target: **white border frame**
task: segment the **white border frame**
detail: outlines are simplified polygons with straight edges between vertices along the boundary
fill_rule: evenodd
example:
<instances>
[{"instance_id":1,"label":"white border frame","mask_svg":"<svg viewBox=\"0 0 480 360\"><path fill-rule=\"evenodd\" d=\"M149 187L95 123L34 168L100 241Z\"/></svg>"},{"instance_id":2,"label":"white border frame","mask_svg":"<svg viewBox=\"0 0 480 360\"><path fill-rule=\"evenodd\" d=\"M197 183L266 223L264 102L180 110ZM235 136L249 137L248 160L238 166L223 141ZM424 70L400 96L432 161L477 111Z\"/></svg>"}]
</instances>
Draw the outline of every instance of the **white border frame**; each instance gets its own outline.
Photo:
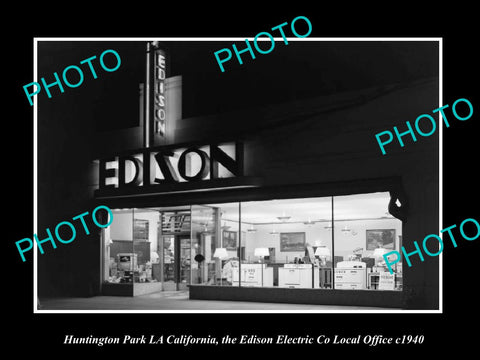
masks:
<instances>
[{"instance_id":1,"label":"white border frame","mask_svg":"<svg viewBox=\"0 0 480 360\"><path fill-rule=\"evenodd\" d=\"M210 313L275 313L279 314L286 313L305 313L309 314L320 313L343 313L354 314L377 313L389 314L404 313L439 314L443 313L443 252L439 256L439 310L405 310L401 309L383 310L48 310L38 309L37 258L37 246L34 246L33 261L34 274L33 303L35 314L56 313L152 313L191 313L195 314ZM37 62L38 58L38 41L109 41L113 42L118 41L221 41L253 41L255 38L235 37L226 37L194 38L186 37L179 38L171 37L125 37L121 38L103 37L42 37L33 39L33 81L38 82ZM319 37L293 38L287 37L287 41L320 41L324 42L363 41L430 41L439 43L439 107L443 106L443 37L367 37L363 38L347 37L335 37L323 38ZM38 210L37 193L37 151L38 141L37 137L38 125L38 104L34 98L33 111L34 120L33 161L34 196L33 203L34 209L33 228L35 235L37 232L37 214ZM439 126L439 235L443 225L443 126ZM275 41L283 41L283 38L275 37ZM259 39L261 41L269 41L269 39ZM441 123L439 114L439 124Z\"/></svg>"}]
</instances>

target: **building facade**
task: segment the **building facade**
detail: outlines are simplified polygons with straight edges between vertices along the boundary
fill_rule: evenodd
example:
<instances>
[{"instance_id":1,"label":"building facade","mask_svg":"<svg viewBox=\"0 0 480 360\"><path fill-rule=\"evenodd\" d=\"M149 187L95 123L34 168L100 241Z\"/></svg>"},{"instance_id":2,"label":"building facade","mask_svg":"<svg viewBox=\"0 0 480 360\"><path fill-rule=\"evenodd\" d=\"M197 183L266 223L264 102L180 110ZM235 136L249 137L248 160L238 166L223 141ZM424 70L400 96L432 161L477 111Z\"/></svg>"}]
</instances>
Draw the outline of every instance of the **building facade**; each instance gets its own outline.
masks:
<instances>
[{"instance_id":1,"label":"building facade","mask_svg":"<svg viewBox=\"0 0 480 360\"><path fill-rule=\"evenodd\" d=\"M233 70L229 78L195 62L202 48L211 49L211 43L154 44L145 42L116 44L119 54L126 54L117 82L129 78L128 105L123 116L136 117L131 126L116 127L111 117L122 116L123 102L104 88L84 90L83 103L74 96L39 103L39 168L38 181L39 224L50 224L68 214L74 215L101 204L112 209L112 225L38 258L38 287L40 296L112 295L133 296L159 291L188 289L191 299L210 299L368 306L411 309L439 309L439 261L434 256L422 262L412 257L412 267L400 260L389 273L382 255L392 250L413 249L413 242L439 230L439 134L391 148L382 156L374 135L439 107L438 68L424 70L427 65L438 64L438 44L389 42L382 44L347 42L325 44L319 41L297 46L301 54L312 55L299 63L308 69L293 71L300 61L285 49L271 66L271 73L260 75L263 66L259 61ZM343 63L321 70L315 67L316 55L344 59ZM40 61L63 45L39 47ZM270 87L245 93L246 86L270 82ZM265 95L265 102L258 98L261 90L277 88L279 93ZM329 79L328 70L342 74L335 83ZM428 55L428 62L413 54L416 48ZM58 107L70 110L66 116L55 116ZM107 118L108 125L99 130L97 124ZM98 90L99 101L87 101ZM405 56L402 60L391 61L393 54ZM201 103L212 93L211 105ZM304 79L305 70L316 79ZM244 84L235 89L244 73ZM358 61L362 66L347 66Z\"/></svg>"}]
</instances>

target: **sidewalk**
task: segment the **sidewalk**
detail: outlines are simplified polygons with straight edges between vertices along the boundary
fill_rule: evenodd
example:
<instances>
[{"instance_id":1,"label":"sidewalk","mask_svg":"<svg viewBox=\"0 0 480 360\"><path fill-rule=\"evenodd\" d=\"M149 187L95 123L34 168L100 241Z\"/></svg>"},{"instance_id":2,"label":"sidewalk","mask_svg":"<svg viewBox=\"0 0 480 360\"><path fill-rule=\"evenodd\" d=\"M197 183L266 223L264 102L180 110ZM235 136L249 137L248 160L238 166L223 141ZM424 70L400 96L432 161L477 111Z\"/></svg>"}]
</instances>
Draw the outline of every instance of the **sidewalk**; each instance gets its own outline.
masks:
<instances>
[{"instance_id":1,"label":"sidewalk","mask_svg":"<svg viewBox=\"0 0 480 360\"><path fill-rule=\"evenodd\" d=\"M368 311L391 310L382 308L323 305L292 304L272 303L248 302L224 301L198 300L189 300L188 291L167 291L133 297L101 296L97 296L89 298L62 298L40 299L41 306L40 311L59 310L65 311L66 310L94 310L98 311L105 310L111 311L132 310L157 311L179 311L183 310L192 311L256 311L333 311Z\"/></svg>"}]
</instances>

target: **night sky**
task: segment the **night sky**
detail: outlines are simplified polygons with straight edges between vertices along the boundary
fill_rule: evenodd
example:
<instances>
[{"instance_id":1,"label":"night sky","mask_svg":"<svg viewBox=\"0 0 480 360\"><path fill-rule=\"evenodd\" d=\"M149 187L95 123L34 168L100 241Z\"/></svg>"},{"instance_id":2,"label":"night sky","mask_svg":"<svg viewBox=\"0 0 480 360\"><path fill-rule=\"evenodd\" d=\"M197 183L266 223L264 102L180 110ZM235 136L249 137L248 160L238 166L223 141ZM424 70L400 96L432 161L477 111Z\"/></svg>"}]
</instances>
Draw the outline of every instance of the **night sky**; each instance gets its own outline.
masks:
<instances>
[{"instance_id":1,"label":"night sky","mask_svg":"<svg viewBox=\"0 0 480 360\"><path fill-rule=\"evenodd\" d=\"M274 49L268 54L256 54L256 59L252 59L249 53L242 54L243 65L239 64L234 54L229 62L224 62L225 72L221 72L213 53L223 48L232 49L232 43L236 44L239 50L244 48L242 41L179 41L164 43L169 54L168 67L169 76L183 75L183 118L200 116L277 103L375 86L409 82L414 80L438 76L438 45L434 42L336 42L290 41L288 45L278 40ZM94 42L82 42L65 41L61 42L39 42L38 77L44 77L47 83L52 82L54 70L61 76L64 68L70 65L78 65L84 72L84 82L77 88L66 87L62 95L57 87L51 87L52 98L48 99L44 90L38 96L41 105L40 110L47 108L56 113L71 110L73 106L83 118L75 122L92 120L97 131L110 130L138 126L138 86L145 81L145 42ZM98 63L101 52L111 48L118 52L122 60L120 68L113 72L105 72ZM98 77L93 79L87 64L79 65L81 61L94 55L98 57L93 61ZM74 83L76 74L73 70L69 75ZM111 56L104 59L113 61Z\"/></svg>"}]
</instances>

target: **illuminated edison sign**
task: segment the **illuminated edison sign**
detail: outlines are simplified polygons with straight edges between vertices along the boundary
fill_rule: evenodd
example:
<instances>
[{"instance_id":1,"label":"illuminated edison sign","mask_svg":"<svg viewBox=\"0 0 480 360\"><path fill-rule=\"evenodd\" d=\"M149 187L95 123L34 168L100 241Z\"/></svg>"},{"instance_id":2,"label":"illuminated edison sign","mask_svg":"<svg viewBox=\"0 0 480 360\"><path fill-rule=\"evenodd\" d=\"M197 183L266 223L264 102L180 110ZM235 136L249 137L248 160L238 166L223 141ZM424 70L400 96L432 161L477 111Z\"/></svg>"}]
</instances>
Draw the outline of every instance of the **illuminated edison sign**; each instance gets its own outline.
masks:
<instances>
[{"instance_id":1,"label":"illuminated edison sign","mask_svg":"<svg viewBox=\"0 0 480 360\"><path fill-rule=\"evenodd\" d=\"M166 67L166 63L165 52L160 49L156 49L154 59L154 125L154 129L155 133L165 137L166 121L166 110L165 89Z\"/></svg>"}]
</instances>

